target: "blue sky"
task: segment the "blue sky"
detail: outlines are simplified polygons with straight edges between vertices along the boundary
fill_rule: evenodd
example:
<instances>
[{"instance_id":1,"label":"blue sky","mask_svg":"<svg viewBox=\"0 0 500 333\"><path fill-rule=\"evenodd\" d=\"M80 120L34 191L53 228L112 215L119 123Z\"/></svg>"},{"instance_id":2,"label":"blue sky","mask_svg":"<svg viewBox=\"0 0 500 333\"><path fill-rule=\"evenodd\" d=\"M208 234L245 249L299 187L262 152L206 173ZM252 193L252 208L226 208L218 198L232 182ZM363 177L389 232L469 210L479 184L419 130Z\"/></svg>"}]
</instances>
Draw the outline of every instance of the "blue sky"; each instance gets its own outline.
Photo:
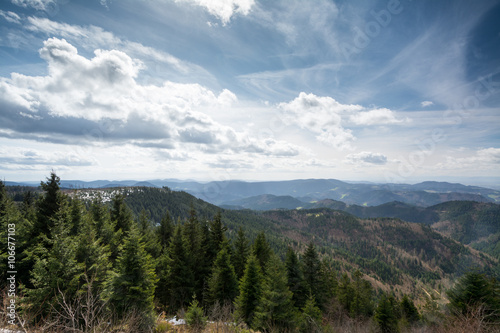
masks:
<instances>
[{"instance_id":1,"label":"blue sky","mask_svg":"<svg viewBox=\"0 0 500 333\"><path fill-rule=\"evenodd\" d=\"M269 180L307 178L326 178L411 183L429 179L482 184L500 184L500 23L500 1L430 1L392 0L378 1L136 0L11 0L0 3L0 175L7 180L41 180L53 169L64 179L144 179L173 178L207 180Z\"/></svg>"}]
</instances>

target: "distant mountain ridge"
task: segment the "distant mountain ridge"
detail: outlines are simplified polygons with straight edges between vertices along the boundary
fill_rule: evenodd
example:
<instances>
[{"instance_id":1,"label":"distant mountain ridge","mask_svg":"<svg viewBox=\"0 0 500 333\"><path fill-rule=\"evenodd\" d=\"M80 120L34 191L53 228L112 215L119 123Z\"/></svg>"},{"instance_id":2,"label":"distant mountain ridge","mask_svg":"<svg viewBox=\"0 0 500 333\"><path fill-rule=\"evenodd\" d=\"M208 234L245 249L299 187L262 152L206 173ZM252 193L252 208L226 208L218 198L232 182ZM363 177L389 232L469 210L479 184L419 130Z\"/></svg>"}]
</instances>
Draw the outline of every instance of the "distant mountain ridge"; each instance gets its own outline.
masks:
<instances>
[{"instance_id":1,"label":"distant mountain ridge","mask_svg":"<svg viewBox=\"0 0 500 333\"><path fill-rule=\"evenodd\" d=\"M500 202L500 191L482 187L465 185L453 183L429 181L416 184L393 184L351 183L333 179L304 179L285 181L248 182L235 180L223 181L215 181L206 183L188 180L160 179L142 181L130 180L117 181L101 180L87 182L76 180L61 180L61 187L71 189L86 188L131 187L135 186L162 187L166 186L174 190L187 192L203 200L216 205L237 205L236 201L261 195L288 196L303 201L318 201L326 199L341 201L349 205L376 206L386 203L397 201L413 205L425 207L453 200L462 200L484 202ZM32 182L6 182L6 185L17 185L38 186L39 184Z\"/></svg>"}]
</instances>

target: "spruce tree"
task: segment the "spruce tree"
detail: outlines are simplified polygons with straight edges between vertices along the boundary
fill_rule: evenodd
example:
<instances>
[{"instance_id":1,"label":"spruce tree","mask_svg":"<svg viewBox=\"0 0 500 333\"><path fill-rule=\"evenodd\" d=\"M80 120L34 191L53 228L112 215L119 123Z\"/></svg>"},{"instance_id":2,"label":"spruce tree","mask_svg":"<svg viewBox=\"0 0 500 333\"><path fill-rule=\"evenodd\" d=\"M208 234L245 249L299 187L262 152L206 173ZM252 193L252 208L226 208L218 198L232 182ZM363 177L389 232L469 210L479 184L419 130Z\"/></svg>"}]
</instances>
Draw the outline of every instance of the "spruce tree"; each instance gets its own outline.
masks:
<instances>
[{"instance_id":1,"label":"spruce tree","mask_svg":"<svg viewBox=\"0 0 500 333\"><path fill-rule=\"evenodd\" d=\"M397 324L398 320L397 315L395 307L395 302L394 297L383 293L376 308L374 318L380 329L382 333L391 333L398 332L398 326Z\"/></svg>"},{"instance_id":2,"label":"spruce tree","mask_svg":"<svg viewBox=\"0 0 500 333\"><path fill-rule=\"evenodd\" d=\"M222 248L223 244L226 240L225 232L227 231L227 227L223 226L221 213L222 212L218 211L211 222L210 222L208 238L209 243L207 251L207 255L209 262L212 262L216 257L219 252Z\"/></svg>"},{"instance_id":3,"label":"spruce tree","mask_svg":"<svg viewBox=\"0 0 500 333\"><path fill-rule=\"evenodd\" d=\"M321 311L317 306L314 297L310 295L302 309L301 321L300 326L300 332L305 333L311 333L322 332L321 327L321 323L322 315Z\"/></svg>"},{"instance_id":4,"label":"spruce tree","mask_svg":"<svg viewBox=\"0 0 500 333\"><path fill-rule=\"evenodd\" d=\"M339 282L337 296L340 303L348 313L350 313L352 305L354 292L352 287L351 280L347 274L348 273L343 273L341 277Z\"/></svg>"},{"instance_id":5,"label":"spruce tree","mask_svg":"<svg viewBox=\"0 0 500 333\"><path fill-rule=\"evenodd\" d=\"M362 274L358 269L353 273L352 290L352 301L350 305L350 312L352 316L363 316L367 317L371 316L373 312L372 297L372 288L369 282L363 279L362 278Z\"/></svg>"},{"instance_id":6,"label":"spruce tree","mask_svg":"<svg viewBox=\"0 0 500 333\"><path fill-rule=\"evenodd\" d=\"M250 250L249 242L242 228L240 227L237 233L236 239L234 243L234 248L232 258L233 265L238 279L242 279L245 269Z\"/></svg>"},{"instance_id":7,"label":"spruce tree","mask_svg":"<svg viewBox=\"0 0 500 333\"><path fill-rule=\"evenodd\" d=\"M292 292L289 290L286 269L277 256L273 255L268 259L267 275L265 276L262 293L254 315L253 324L255 328L267 330L271 329L278 332L291 331L295 330L299 323L297 319L299 314L294 307L292 299Z\"/></svg>"},{"instance_id":8,"label":"spruce tree","mask_svg":"<svg viewBox=\"0 0 500 333\"><path fill-rule=\"evenodd\" d=\"M401 301L400 305L401 311L403 316L410 325L414 324L420 320L420 316L418 310L415 305L413 301L410 299L408 295L404 295Z\"/></svg>"},{"instance_id":9,"label":"spruce tree","mask_svg":"<svg viewBox=\"0 0 500 333\"><path fill-rule=\"evenodd\" d=\"M285 265L287 273L288 282L288 286L290 290L294 294L292 298L296 307L301 308L305 305L307 294L305 287L303 274L300 263L296 254L294 250L290 247L289 247L286 254Z\"/></svg>"},{"instance_id":10,"label":"spruce tree","mask_svg":"<svg viewBox=\"0 0 500 333\"><path fill-rule=\"evenodd\" d=\"M228 247L226 244L219 252L212 268L212 272L208 284L208 299L210 304L214 304L218 302L219 304L223 305L227 303L232 303L238 292L238 283L237 278L230 260L230 256L228 252Z\"/></svg>"},{"instance_id":11,"label":"spruce tree","mask_svg":"<svg viewBox=\"0 0 500 333\"><path fill-rule=\"evenodd\" d=\"M124 318L128 313L133 312L139 314L141 321L141 326L145 328L151 327L154 321L154 295L157 279L154 268L151 262L151 258L145 249L138 231L134 226L129 231L128 235L124 242L122 250L117 260L117 270L111 280L108 292L110 302L119 318Z\"/></svg>"},{"instance_id":12,"label":"spruce tree","mask_svg":"<svg viewBox=\"0 0 500 333\"><path fill-rule=\"evenodd\" d=\"M44 193L38 203L38 210L37 219L34 226L32 237L37 237L41 234L45 235L49 235L50 231L54 224L53 218L60 208L63 202L62 195L60 191L60 178L53 172L51 172L50 177L48 177L46 182L41 182L41 186Z\"/></svg>"},{"instance_id":13,"label":"spruce tree","mask_svg":"<svg viewBox=\"0 0 500 333\"><path fill-rule=\"evenodd\" d=\"M262 292L263 277L258 260L254 255L250 255L248 259L244 274L239 284L239 294L235 301L235 311L236 317L250 326L254 318L256 307L257 309Z\"/></svg>"},{"instance_id":14,"label":"spruce tree","mask_svg":"<svg viewBox=\"0 0 500 333\"><path fill-rule=\"evenodd\" d=\"M319 259L318 254L313 243L311 242L304 253L302 260L302 268L304 280L304 285L306 289L307 293L314 296L320 307L320 309L323 305L324 301L324 292L325 294L321 270L321 262Z\"/></svg>"},{"instance_id":15,"label":"spruce tree","mask_svg":"<svg viewBox=\"0 0 500 333\"><path fill-rule=\"evenodd\" d=\"M270 246L266 239L264 232L260 232L254 241L252 249L252 253L257 259L261 270L265 275L266 271L267 261L268 261L272 253Z\"/></svg>"},{"instance_id":16,"label":"spruce tree","mask_svg":"<svg viewBox=\"0 0 500 333\"><path fill-rule=\"evenodd\" d=\"M167 210L160 222L160 224L156 229L156 235L159 243L161 247L161 251L164 253L167 249L169 245L171 238L173 234L174 228L172 220L170 213Z\"/></svg>"},{"instance_id":17,"label":"spruce tree","mask_svg":"<svg viewBox=\"0 0 500 333\"><path fill-rule=\"evenodd\" d=\"M111 205L111 215L110 215L112 223L114 224L115 232L122 232L125 236L131 228L133 224L133 216L130 208L126 205L124 196L122 194L118 194L113 197Z\"/></svg>"},{"instance_id":18,"label":"spruce tree","mask_svg":"<svg viewBox=\"0 0 500 333\"><path fill-rule=\"evenodd\" d=\"M182 236L182 227L178 225L175 230L167 252L164 256L162 266L166 272L160 276L160 289L162 287L160 299L165 304L176 310L185 306L194 293L194 274L189 263L189 259L185 243Z\"/></svg>"}]
</instances>

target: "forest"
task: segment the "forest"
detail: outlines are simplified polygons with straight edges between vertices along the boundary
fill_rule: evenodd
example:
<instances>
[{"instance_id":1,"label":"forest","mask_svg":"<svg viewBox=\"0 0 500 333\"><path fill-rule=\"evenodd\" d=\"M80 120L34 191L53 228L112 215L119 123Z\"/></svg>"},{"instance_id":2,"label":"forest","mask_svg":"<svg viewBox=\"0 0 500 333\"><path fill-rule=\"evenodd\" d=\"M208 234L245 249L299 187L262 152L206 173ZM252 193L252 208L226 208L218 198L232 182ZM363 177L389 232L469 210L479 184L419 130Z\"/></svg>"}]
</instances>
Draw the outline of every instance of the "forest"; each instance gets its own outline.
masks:
<instances>
[{"instance_id":1,"label":"forest","mask_svg":"<svg viewBox=\"0 0 500 333\"><path fill-rule=\"evenodd\" d=\"M108 201L99 196L87 201L61 188L59 176L52 172L41 185L42 191L38 195L28 192L14 198L0 181L0 205L1 311L0 326L20 332L165 332L187 330L196 332L498 332L500 325L500 284L495 269L473 269L450 275L455 278L444 299L430 289L424 292L425 297L388 287L403 278L402 271L414 269L421 280L432 281L446 273L446 268L432 275L417 258L406 258L401 266L388 255L389 248L373 241L367 234L376 232L382 243L386 234L409 251L421 245L422 259L434 259L435 264L453 269L453 257L470 255L470 249L431 233L429 228L416 229L423 237L428 234L439 246L454 249L447 262L420 237L411 242L412 234L405 234L409 229L384 220L373 222L362 236L365 240L355 246L326 247L325 241L309 236L312 229L319 233L337 232L358 233L364 222L326 209L301 214L287 211L273 211L265 214L287 222L278 232L250 212L236 224L237 213L213 208L209 217L195 208L201 203L175 192L168 198L177 198L160 210L151 200L127 201L126 195L118 193ZM184 319L186 324L178 327L166 320L175 317ZM349 222L332 229L332 221L340 221L340 216ZM292 233L300 234L295 239L285 236ZM492 265L498 265L498 261L484 259ZM338 241L335 234L325 240Z\"/></svg>"}]
</instances>

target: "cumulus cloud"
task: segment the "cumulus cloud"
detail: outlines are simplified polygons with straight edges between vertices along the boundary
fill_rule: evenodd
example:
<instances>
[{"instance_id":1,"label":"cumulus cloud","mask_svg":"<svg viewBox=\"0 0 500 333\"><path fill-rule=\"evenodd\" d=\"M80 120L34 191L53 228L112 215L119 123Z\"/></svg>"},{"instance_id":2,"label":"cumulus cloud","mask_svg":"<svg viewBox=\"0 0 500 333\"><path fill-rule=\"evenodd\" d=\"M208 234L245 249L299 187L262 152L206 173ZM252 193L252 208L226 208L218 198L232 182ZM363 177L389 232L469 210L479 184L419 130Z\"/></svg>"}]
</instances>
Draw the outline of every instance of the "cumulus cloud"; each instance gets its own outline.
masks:
<instances>
[{"instance_id":1,"label":"cumulus cloud","mask_svg":"<svg viewBox=\"0 0 500 333\"><path fill-rule=\"evenodd\" d=\"M308 94L301 92L298 97L288 103L280 103L279 108L283 111L287 121L294 124L315 134L318 140L325 143L342 150L351 148L351 142L355 139L350 129L343 128L342 118L342 114L346 112L350 112L363 109L358 105L344 105L329 97L320 97L313 94Z\"/></svg>"},{"instance_id":2,"label":"cumulus cloud","mask_svg":"<svg viewBox=\"0 0 500 333\"><path fill-rule=\"evenodd\" d=\"M350 121L357 125L383 125L394 124L402 122L402 120L396 118L396 116L394 112L390 110L385 108L380 108L382 109L377 109L364 112L359 112L351 116L350 117Z\"/></svg>"},{"instance_id":3,"label":"cumulus cloud","mask_svg":"<svg viewBox=\"0 0 500 333\"><path fill-rule=\"evenodd\" d=\"M288 103L280 103L278 106L282 111L288 123L294 124L315 134L318 141L325 143L341 150L345 150L352 149L352 143L356 139L351 129L346 128L346 125L352 124L359 125L384 125L401 123L403 120L398 119L393 111L384 108L372 110L368 110L364 107L360 105L350 104L342 104L330 97L320 97L313 94L308 94L301 92L298 97Z\"/></svg>"},{"instance_id":4,"label":"cumulus cloud","mask_svg":"<svg viewBox=\"0 0 500 333\"><path fill-rule=\"evenodd\" d=\"M206 9L210 14L215 16L222 21L224 25L230 22L232 16L236 14L248 15L252 7L256 2L253 0L176 0L176 2L183 2L192 4L197 5Z\"/></svg>"},{"instance_id":5,"label":"cumulus cloud","mask_svg":"<svg viewBox=\"0 0 500 333\"><path fill-rule=\"evenodd\" d=\"M376 153L363 151L363 152L352 154L347 155L344 161L345 163L357 165L373 164L378 165L382 165L386 164L388 160L386 156L380 153Z\"/></svg>"},{"instance_id":6,"label":"cumulus cloud","mask_svg":"<svg viewBox=\"0 0 500 333\"><path fill-rule=\"evenodd\" d=\"M421 104L422 107L426 107L434 105L435 104L431 101L422 101Z\"/></svg>"},{"instance_id":7,"label":"cumulus cloud","mask_svg":"<svg viewBox=\"0 0 500 333\"><path fill-rule=\"evenodd\" d=\"M95 50L93 58L89 59L78 54L78 50L64 39L49 38L40 50L40 56L48 63L48 74L44 76L29 76L13 73L10 79L0 78L0 136L12 138L17 137L55 142L79 140L90 143L108 142L114 144L126 141L138 146L171 149L180 147L209 153L222 152L243 152L276 156L293 156L299 153L299 148L285 142L273 140L258 140L215 121L201 111L205 108L225 108L238 101L236 95L227 89L218 94L198 84L181 84L167 81L160 85L141 85L135 80L143 67L142 62L121 51L113 50Z\"/></svg>"}]
</instances>

